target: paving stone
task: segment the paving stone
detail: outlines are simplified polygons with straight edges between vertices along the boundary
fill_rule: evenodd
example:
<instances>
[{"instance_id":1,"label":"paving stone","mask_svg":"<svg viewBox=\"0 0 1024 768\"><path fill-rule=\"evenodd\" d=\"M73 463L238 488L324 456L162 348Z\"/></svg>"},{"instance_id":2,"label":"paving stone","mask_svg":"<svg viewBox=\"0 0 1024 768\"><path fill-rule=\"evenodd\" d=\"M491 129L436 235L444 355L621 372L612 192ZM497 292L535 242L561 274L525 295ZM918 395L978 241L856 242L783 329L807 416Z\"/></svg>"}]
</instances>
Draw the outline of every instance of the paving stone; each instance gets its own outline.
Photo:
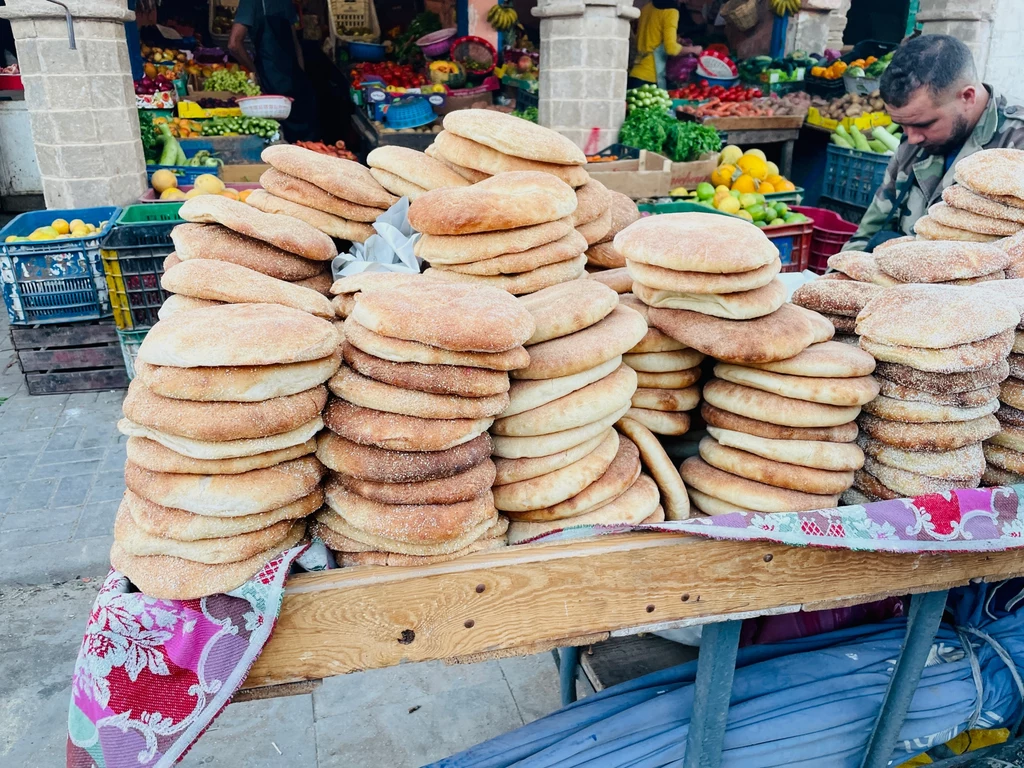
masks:
<instances>
[{"instance_id":1,"label":"paving stone","mask_svg":"<svg viewBox=\"0 0 1024 768\"><path fill-rule=\"evenodd\" d=\"M3 418L3 411L0 411L0 434L18 434L18 440L8 440L0 441L0 455L7 456L32 453L39 453L52 431L51 429L28 430L17 427L9 427L7 422Z\"/></svg>"},{"instance_id":2,"label":"paving stone","mask_svg":"<svg viewBox=\"0 0 1024 768\"><path fill-rule=\"evenodd\" d=\"M103 430L85 430L76 447L82 449L101 447L106 447L118 443L120 435L113 427Z\"/></svg>"},{"instance_id":3,"label":"paving stone","mask_svg":"<svg viewBox=\"0 0 1024 768\"><path fill-rule=\"evenodd\" d=\"M15 553L16 557L0 557L0 584L43 584L86 576L102 579L109 570L109 552L112 542L112 535L106 535L67 541L74 532L68 526L67 537L58 540L67 542L56 549L52 542L42 542L37 538L27 537L15 546L6 549L0 544L0 550ZM21 532L0 533L0 543L7 536L14 536Z\"/></svg>"},{"instance_id":4,"label":"paving stone","mask_svg":"<svg viewBox=\"0 0 1024 768\"><path fill-rule=\"evenodd\" d=\"M497 662L505 677L524 722L528 723L545 716L560 708L561 703L558 671L550 652L528 656L501 659Z\"/></svg>"},{"instance_id":5,"label":"paving stone","mask_svg":"<svg viewBox=\"0 0 1024 768\"><path fill-rule=\"evenodd\" d=\"M312 696L307 695L232 704L218 717L200 740L179 764L183 768L197 768L204 765L224 768L317 768L317 748L314 727Z\"/></svg>"},{"instance_id":6,"label":"paving stone","mask_svg":"<svg viewBox=\"0 0 1024 768\"><path fill-rule=\"evenodd\" d=\"M101 467L102 462L98 458L90 461L74 462L51 464L37 464L31 471L28 479L55 478L69 477L76 475L91 475L98 471Z\"/></svg>"},{"instance_id":7,"label":"paving stone","mask_svg":"<svg viewBox=\"0 0 1024 768\"><path fill-rule=\"evenodd\" d=\"M38 463L46 465L55 464L63 464L81 461L98 460L102 461L106 455L106 449L102 448L90 448L84 449L71 448L63 450L48 450L43 452L39 457Z\"/></svg>"},{"instance_id":8,"label":"paving stone","mask_svg":"<svg viewBox=\"0 0 1024 768\"><path fill-rule=\"evenodd\" d=\"M31 472L36 465L40 455L39 453L27 453L7 457L4 461L4 476L5 481L17 479L30 479Z\"/></svg>"},{"instance_id":9,"label":"paving stone","mask_svg":"<svg viewBox=\"0 0 1024 768\"><path fill-rule=\"evenodd\" d=\"M61 478L56 492L51 503L54 508L58 508L70 506L79 506L85 503L94 482L94 476L87 474Z\"/></svg>"},{"instance_id":10,"label":"paving stone","mask_svg":"<svg viewBox=\"0 0 1024 768\"><path fill-rule=\"evenodd\" d=\"M38 510L11 513L6 515L0 525L0 533L16 530L31 529L37 530L57 526L74 526L79 520L84 508L83 504L56 509Z\"/></svg>"},{"instance_id":11,"label":"paving stone","mask_svg":"<svg viewBox=\"0 0 1024 768\"><path fill-rule=\"evenodd\" d=\"M485 683L467 686L454 685L444 693L428 695L412 691L391 691L388 695L405 694L403 702L367 707L332 718L322 718L317 702L317 750L320 768L353 768L357 766L399 768L414 768L445 757L518 727L522 724L513 699L504 681L493 677L494 665L487 663L476 666L488 668L493 672ZM369 678L362 684L366 687L392 687ZM400 669L411 672L425 665L419 664ZM386 670L374 670L373 676Z\"/></svg>"},{"instance_id":12,"label":"paving stone","mask_svg":"<svg viewBox=\"0 0 1024 768\"><path fill-rule=\"evenodd\" d=\"M114 521L119 504L117 501L105 501L87 504L82 510L74 536L75 540L100 536L112 536Z\"/></svg>"},{"instance_id":13,"label":"paving stone","mask_svg":"<svg viewBox=\"0 0 1024 768\"><path fill-rule=\"evenodd\" d=\"M120 500L125 490L123 470L118 471L104 472L96 474L95 484L89 499L90 503L96 502L113 501Z\"/></svg>"},{"instance_id":14,"label":"paving stone","mask_svg":"<svg viewBox=\"0 0 1024 768\"><path fill-rule=\"evenodd\" d=\"M40 526L9 531L0 531L0 551L10 551L15 549L38 545L49 545L70 540L74 532L74 525L49 525L44 523ZM49 558L53 557L53 548L49 547Z\"/></svg>"},{"instance_id":15,"label":"paving stone","mask_svg":"<svg viewBox=\"0 0 1024 768\"><path fill-rule=\"evenodd\" d=\"M48 453L59 451L74 449L79 439L82 435L82 427L66 427L55 430L46 445L45 450Z\"/></svg>"},{"instance_id":16,"label":"paving stone","mask_svg":"<svg viewBox=\"0 0 1024 768\"><path fill-rule=\"evenodd\" d=\"M23 485L20 493L13 500L8 510L10 512L40 510L46 509L52 497L58 481L52 478L28 481Z\"/></svg>"},{"instance_id":17,"label":"paving stone","mask_svg":"<svg viewBox=\"0 0 1024 768\"><path fill-rule=\"evenodd\" d=\"M123 473L124 466L126 459L126 453L123 443L117 446L113 446L109 449L101 467L101 472L118 472Z\"/></svg>"}]
</instances>

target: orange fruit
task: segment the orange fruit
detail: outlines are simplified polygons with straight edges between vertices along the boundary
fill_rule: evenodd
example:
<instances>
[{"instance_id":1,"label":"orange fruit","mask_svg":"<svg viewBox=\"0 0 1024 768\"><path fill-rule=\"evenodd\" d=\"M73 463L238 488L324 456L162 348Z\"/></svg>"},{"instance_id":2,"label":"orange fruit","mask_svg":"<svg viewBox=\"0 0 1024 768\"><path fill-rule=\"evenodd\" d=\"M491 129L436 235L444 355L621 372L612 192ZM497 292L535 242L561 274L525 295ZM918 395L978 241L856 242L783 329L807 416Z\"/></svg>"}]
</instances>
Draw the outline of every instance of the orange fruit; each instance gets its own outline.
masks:
<instances>
[{"instance_id":1,"label":"orange fruit","mask_svg":"<svg viewBox=\"0 0 1024 768\"><path fill-rule=\"evenodd\" d=\"M778 191L772 184L767 181L762 181L758 187L758 192L764 194L770 194Z\"/></svg>"},{"instance_id":2,"label":"orange fruit","mask_svg":"<svg viewBox=\"0 0 1024 768\"><path fill-rule=\"evenodd\" d=\"M731 184L732 178L736 170L735 165L723 164L714 170L710 177L711 183L715 186L723 185L728 186Z\"/></svg>"},{"instance_id":3,"label":"orange fruit","mask_svg":"<svg viewBox=\"0 0 1024 768\"><path fill-rule=\"evenodd\" d=\"M785 180L782 176L777 173L773 174L769 174L764 180L773 186L777 191L779 187Z\"/></svg>"},{"instance_id":4,"label":"orange fruit","mask_svg":"<svg viewBox=\"0 0 1024 768\"><path fill-rule=\"evenodd\" d=\"M239 191L238 196L238 200L241 202L246 202L248 198L251 194L253 190L249 189Z\"/></svg>"},{"instance_id":5,"label":"orange fruit","mask_svg":"<svg viewBox=\"0 0 1024 768\"><path fill-rule=\"evenodd\" d=\"M731 189L739 191L741 193L752 193L757 192L756 181L751 175L745 173L740 175L732 185Z\"/></svg>"},{"instance_id":6,"label":"orange fruit","mask_svg":"<svg viewBox=\"0 0 1024 768\"><path fill-rule=\"evenodd\" d=\"M781 185L776 188L776 191L783 192L793 192L796 188L793 182L783 179Z\"/></svg>"}]
</instances>

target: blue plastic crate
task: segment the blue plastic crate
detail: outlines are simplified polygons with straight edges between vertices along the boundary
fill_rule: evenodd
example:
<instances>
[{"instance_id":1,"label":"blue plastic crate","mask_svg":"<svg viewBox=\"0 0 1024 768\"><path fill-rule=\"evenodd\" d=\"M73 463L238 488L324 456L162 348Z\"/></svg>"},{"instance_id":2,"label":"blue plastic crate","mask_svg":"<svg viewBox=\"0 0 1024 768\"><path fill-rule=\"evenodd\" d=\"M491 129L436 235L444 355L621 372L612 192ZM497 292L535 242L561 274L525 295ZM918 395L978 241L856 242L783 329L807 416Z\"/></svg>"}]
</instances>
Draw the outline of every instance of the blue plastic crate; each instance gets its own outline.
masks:
<instances>
[{"instance_id":1,"label":"blue plastic crate","mask_svg":"<svg viewBox=\"0 0 1024 768\"><path fill-rule=\"evenodd\" d=\"M100 257L100 241L110 232L121 209L112 205L98 208L36 211L19 215L0 231L0 285L11 324L23 325L97 319L113 314ZM86 237L34 242L5 242L9 236L27 236L37 228L49 225L58 217L70 221L77 218L97 226L103 221L108 222L96 233Z\"/></svg>"},{"instance_id":2,"label":"blue plastic crate","mask_svg":"<svg viewBox=\"0 0 1024 768\"><path fill-rule=\"evenodd\" d=\"M869 205L877 189L882 185L890 158L886 155L849 149L831 145L827 148L827 159L822 194L837 201L864 208Z\"/></svg>"}]
</instances>

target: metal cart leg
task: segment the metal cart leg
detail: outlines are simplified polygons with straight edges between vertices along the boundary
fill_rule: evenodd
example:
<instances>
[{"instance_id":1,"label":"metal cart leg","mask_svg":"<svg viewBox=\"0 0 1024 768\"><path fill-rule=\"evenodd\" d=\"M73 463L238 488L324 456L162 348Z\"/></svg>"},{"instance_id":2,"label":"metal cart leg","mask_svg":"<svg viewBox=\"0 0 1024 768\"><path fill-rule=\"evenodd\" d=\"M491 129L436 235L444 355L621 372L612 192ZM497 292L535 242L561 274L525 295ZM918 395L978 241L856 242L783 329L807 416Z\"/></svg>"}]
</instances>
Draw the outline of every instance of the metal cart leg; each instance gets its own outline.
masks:
<instances>
[{"instance_id":1,"label":"metal cart leg","mask_svg":"<svg viewBox=\"0 0 1024 768\"><path fill-rule=\"evenodd\" d=\"M559 671L560 681L561 705L566 706L573 703L577 700L576 689L576 681L580 655L580 647L571 646L556 650L552 650L556 665Z\"/></svg>"},{"instance_id":2,"label":"metal cart leg","mask_svg":"<svg viewBox=\"0 0 1024 768\"><path fill-rule=\"evenodd\" d=\"M695 684L694 703L683 764L683 768L717 768L720 764L742 621L730 621L703 626Z\"/></svg>"},{"instance_id":3,"label":"metal cart leg","mask_svg":"<svg viewBox=\"0 0 1024 768\"><path fill-rule=\"evenodd\" d=\"M912 596L905 641L899 658L893 671L879 715L868 743L864 758L861 764L862 768L885 768L895 746L913 696L918 686L946 605L948 591L937 591Z\"/></svg>"}]
</instances>

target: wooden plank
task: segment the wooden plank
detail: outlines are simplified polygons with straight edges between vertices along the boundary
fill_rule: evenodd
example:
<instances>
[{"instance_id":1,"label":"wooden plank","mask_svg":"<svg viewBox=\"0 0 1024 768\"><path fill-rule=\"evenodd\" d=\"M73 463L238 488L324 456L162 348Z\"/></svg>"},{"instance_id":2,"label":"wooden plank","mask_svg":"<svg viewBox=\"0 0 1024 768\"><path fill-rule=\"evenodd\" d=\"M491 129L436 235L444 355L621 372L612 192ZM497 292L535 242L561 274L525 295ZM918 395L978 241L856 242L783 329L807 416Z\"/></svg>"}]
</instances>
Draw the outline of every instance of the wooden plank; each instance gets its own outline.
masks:
<instances>
[{"instance_id":1,"label":"wooden plank","mask_svg":"<svg viewBox=\"0 0 1024 768\"><path fill-rule=\"evenodd\" d=\"M736 117L726 117L706 118L704 123L723 131L756 130L768 131L785 130L799 130L805 119L801 116Z\"/></svg>"},{"instance_id":2,"label":"wooden plank","mask_svg":"<svg viewBox=\"0 0 1024 768\"><path fill-rule=\"evenodd\" d=\"M31 395L59 394L89 391L126 389L130 383L124 365L118 369L112 368L88 371L57 372L51 373L30 373L25 376L28 390Z\"/></svg>"},{"instance_id":3,"label":"wooden plank","mask_svg":"<svg viewBox=\"0 0 1024 768\"><path fill-rule=\"evenodd\" d=\"M729 142L740 146L779 143L789 141L795 141L799 135L799 130L743 130L731 129L726 131Z\"/></svg>"},{"instance_id":4,"label":"wooden plank","mask_svg":"<svg viewBox=\"0 0 1024 768\"><path fill-rule=\"evenodd\" d=\"M814 602L819 608L831 601L913 593L963 585L976 576L997 579L1024 574L1024 552L903 555L788 547L769 543L702 540L677 534L635 534L512 548L417 568L362 567L299 575L289 581L275 634L251 670L246 688L317 678L409 662L448 658L538 645L564 638L697 619L710 621L727 614L768 611Z\"/></svg>"},{"instance_id":5,"label":"wooden plank","mask_svg":"<svg viewBox=\"0 0 1024 768\"><path fill-rule=\"evenodd\" d=\"M43 350L22 350L17 352L24 372L56 371L61 372L70 369L94 369L124 367L123 357L119 344L114 345L73 348L63 348Z\"/></svg>"},{"instance_id":6,"label":"wooden plank","mask_svg":"<svg viewBox=\"0 0 1024 768\"><path fill-rule=\"evenodd\" d=\"M591 684L596 691L658 671L692 661L698 657L698 648L684 645L650 634L644 634L611 639L605 642L594 645L581 654L581 666Z\"/></svg>"},{"instance_id":7,"label":"wooden plank","mask_svg":"<svg viewBox=\"0 0 1024 768\"><path fill-rule=\"evenodd\" d=\"M69 347L118 342L116 328L111 319L100 323L62 324L27 327L11 326L11 335L14 348L18 350L61 347Z\"/></svg>"},{"instance_id":8,"label":"wooden plank","mask_svg":"<svg viewBox=\"0 0 1024 768\"><path fill-rule=\"evenodd\" d=\"M312 680L238 691L231 699L232 704L243 702L310 694L322 686L322 680Z\"/></svg>"}]
</instances>

